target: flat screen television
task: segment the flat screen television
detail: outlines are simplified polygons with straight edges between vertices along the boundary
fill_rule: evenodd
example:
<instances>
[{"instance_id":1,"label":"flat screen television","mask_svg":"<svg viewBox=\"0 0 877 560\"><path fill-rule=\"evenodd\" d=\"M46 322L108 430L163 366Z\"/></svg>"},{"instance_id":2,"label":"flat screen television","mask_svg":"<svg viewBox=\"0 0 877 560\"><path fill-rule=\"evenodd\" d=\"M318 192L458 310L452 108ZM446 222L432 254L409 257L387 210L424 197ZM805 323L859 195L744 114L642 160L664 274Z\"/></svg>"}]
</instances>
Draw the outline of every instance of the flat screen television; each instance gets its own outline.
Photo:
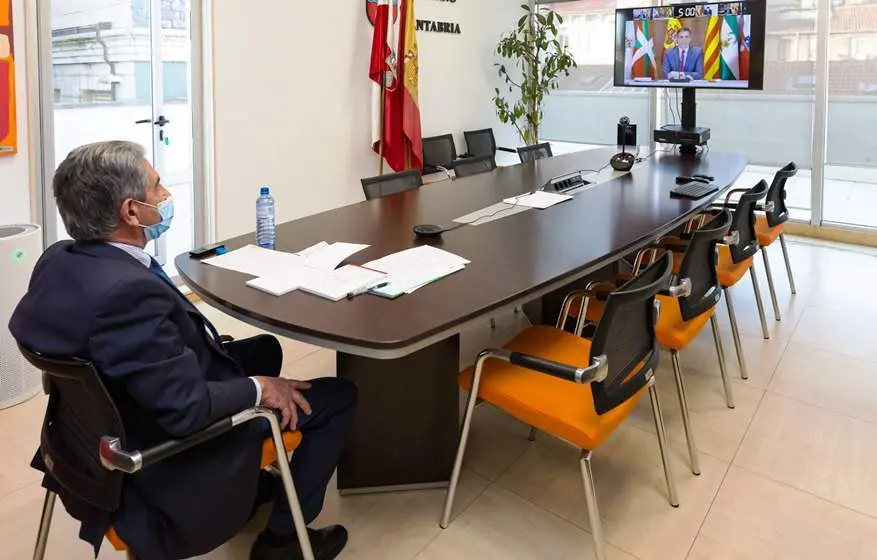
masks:
<instances>
[{"instance_id":1,"label":"flat screen television","mask_svg":"<svg viewBox=\"0 0 877 560\"><path fill-rule=\"evenodd\" d=\"M633 87L673 87L763 90L765 27L765 0L752 0L739 2L711 2L680 4L668 6L617 9L616 14L616 50L614 70L616 86Z\"/></svg>"}]
</instances>

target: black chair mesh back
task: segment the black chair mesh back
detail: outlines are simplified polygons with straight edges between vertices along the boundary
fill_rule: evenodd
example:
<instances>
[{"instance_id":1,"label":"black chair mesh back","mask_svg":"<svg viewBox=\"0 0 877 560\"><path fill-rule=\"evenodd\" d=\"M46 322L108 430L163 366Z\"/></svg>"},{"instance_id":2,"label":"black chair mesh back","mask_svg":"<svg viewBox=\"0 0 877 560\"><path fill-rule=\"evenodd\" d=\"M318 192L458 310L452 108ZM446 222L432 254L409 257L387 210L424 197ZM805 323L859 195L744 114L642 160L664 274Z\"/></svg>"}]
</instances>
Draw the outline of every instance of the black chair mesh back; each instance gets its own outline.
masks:
<instances>
[{"instance_id":1,"label":"black chair mesh back","mask_svg":"<svg viewBox=\"0 0 877 560\"><path fill-rule=\"evenodd\" d=\"M785 187L787 180L796 175L798 171L798 166L793 162L791 162L776 173L768 191L766 199L768 203L773 203L773 209L766 212L766 216L769 227L774 227L785 223L789 218L789 213L785 203L786 195Z\"/></svg>"},{"instance_id":2,"label":"black chair mesh back","mask_svg":"<svg viewBox=\"0 0 877 560\"><path fill-rule=\"evenodd\" d=\"M484 156L495 156L497 148L493 130L489 128L485 129L472 131L465 131L464 135L467 146L467 151L469 155L473 157Z\"/></svg>"},{"instance_id":3,"label":"black chair mesh back","mask_svg":"<svg viewBox=\"0 0 877 560\"><path fill-rule=\"evenodd\" d=\"M454 165L454 169L455 173L458 178L494 171L497 167L493 154L475 157L458 160Z\"/></svg>"},{"instance_id":4,"label":"black chair mesh back","mask_svg":"<svg viewBox=\"0 0 877 560\"><path fill-rule=\"evenodd\" d=\"M691 292L689 296L679 298L682 320L688 321L713 308L720 301L722 290L716 271L718 256L716 246L729 231L732 216L728 210L723 210L707 224L694 232L687 246L678 274L679 278L688 278L691 282Z\"/></svg>"},{"instance_id":5,"label":"black chair mesh back","mask_svg":"<svg viewBox=\"0 0 877 560\"><path fill-rule=\"evenodd\" d=\"M426 138L422 140L424 167L430 172L434 172L436 168L441 167L447 169L451 169L455 160L457 159L457 154L452 134L445 135Z\"/></svg>"},{"instance_id":6,"label":"black chair mesh back","mask_svg":"<svg viewBox=\"0 0 877 560\"><path fill-rule=\"evenodd\" d=\"M104 436L118 437L125 448L125 433L119 412L92 364L81 360L65 360L49 358L20 346L21 353L34 366L44 372L44 384L50 394L41 434L40 452L47 469L58 483L77 497L105 511L114 512L119 506L123 477L123 472L106 470L99 460L100 439Z\"/></svg>"},{"instance_id":7,"label":"black chair mesh back","mask_svg":"<svg viewBox=\"0 0 877 560\"><path fill-rule=\"evenodd\" d=\"M416 169L379 176L360 180L367 200L375 199L410 190L416 189L422 186L422 178L420 174Z\"/></svg>"},{"instance_id":8,"label":"black chair mesh back","mask_svg":"<svg viewBox=\"0 0 877 560\"><path fill-rule=\"evenodd\" d=\"M551 147L549 143L536 144L536 145L520 147L517 150L519 157L522 163L531 163L538 160L551 157L553 156Z\"/></svg>"},{"instance_id":9,"label":"black chair mesh back","mask_svg":"<svg viewBox=\"0 0 877 560\"><path fill-rule=\"evenodd\" d=\"M608 296L603 314L592 339L591 356L606 355L610 369L605 381L591 383L595 409L598 414L606 413L629 399L646 385L657 367L659 353L654 329L657 318L655 299L657 292L667 286L672 272L672 255L667 251L659 260Z\"/></svg>"},{"instance_id":10,"label":"black chair mesh back","mask_svg":"<svg viewBox=\"0 0 877 560\"><path fill-rule=\"evenodd\" d=\"M740 241L735 245L731 245L731 259L736 263L743 261L756 254L761 247L758 244L758 238L755 234L755 208L760 200L767 196L767 181L761 180L753 187L744 193L740 198L731 220L731 231L736 231L740 236Z\"/></svg>"}]
</instances>

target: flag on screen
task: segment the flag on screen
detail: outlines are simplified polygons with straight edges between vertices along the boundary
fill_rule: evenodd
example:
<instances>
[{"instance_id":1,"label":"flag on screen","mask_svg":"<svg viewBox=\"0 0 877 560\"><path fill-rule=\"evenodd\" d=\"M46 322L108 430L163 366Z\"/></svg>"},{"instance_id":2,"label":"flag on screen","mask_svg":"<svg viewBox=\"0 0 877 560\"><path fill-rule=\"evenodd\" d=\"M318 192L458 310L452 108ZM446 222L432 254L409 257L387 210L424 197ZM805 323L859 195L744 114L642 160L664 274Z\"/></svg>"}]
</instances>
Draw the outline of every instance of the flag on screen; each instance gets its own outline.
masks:
<instances>
[{"instance_id":1,"label":"flag on screen","mask_svg":"<svg viewBox=\"0 0 877 560\"><path fill-rule=\"evenodd\" d=\"M738 21L738 25L742 30L740 44L740 56L739 60L740 74L739 79L748 81L750 69L750 49L751 45L750 30L750 18L745 15L740 15Z\"/></svg>"},{"instance_id":2,"label":"flag on screen","mask_svg":"<svg viewBox=\"0 0 877 560\"><path fill-rule=\"evenodd\" d=\"M677 18L669 18L667 21L667 28L665 32L664 45L664 50L670 49L677 46L676 39L676 35L683 26L681 20Z\"/></svg>"},{"instance_id":3,"label":"flag on screen","mask_svg":"<svg viewBox=\"0 0 877 560\"><path fill-rule=\"evenodd\" d=\"M738 19L736 15L727 15L723 17L721 39L722 50L720 63L721 67L721 80L738 80L740 75L739 63L740 47L740 41L738 23Z\"/></svg>"},{"instance_id":4,"label":"flag on screen","mask_svg":"<svg viewBox=\"0 0 877 560\"><path fill-rule=\"evenodd\" d=\"M632 69L631 75L633 78L644 77L655 78L655 60L653 40L651 36L650 22L646 20L640 20L635 22L635 37L633 46Z\"/></svg>"},{"instance_id":5,"label":"flag on screen","mask_svg":"<svg viewBox=\"0 0 877 560\"><path fill-rule=\"evenodd\" d=\"M704 49L704 80L711 80L719 79L721 76L721 63L720 63L722 47L721 42L722 18L718 16L710 16L707 27L706 39Z\"/></svg>"},{"instance_id":6,"label":"flag on screen","mask_svg":"<svg viewBox=\"0 0 877 560\"><path fill-rule=\"evenodd\" d=\"M402 127L404 136L406 152L406 168L415 168L421 170L423 157L421 123L419 103L419 50L416 35L415 0L401 0L401 28L399 53L401 53L400 68L400 74L403 86L401 91L402 101Z\"/></svg>"}]
</instances>

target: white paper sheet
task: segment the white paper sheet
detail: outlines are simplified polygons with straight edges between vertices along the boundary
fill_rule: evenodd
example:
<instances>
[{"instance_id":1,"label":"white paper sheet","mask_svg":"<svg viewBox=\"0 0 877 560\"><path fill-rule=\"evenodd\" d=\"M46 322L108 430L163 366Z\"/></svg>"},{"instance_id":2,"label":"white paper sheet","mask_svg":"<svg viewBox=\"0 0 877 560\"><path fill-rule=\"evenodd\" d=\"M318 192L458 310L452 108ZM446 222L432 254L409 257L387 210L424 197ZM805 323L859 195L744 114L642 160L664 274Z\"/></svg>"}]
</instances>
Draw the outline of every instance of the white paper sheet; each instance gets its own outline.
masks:
<instances>
[{"instance_id":1,"label":"white paper sheet","mask_svg":"<svg viewBox=\"0 0 877 560\"><path fill-rule=\"evenodd\" d=\"M573 198L573 196L541 191L510 198L504 199L503 203L540 209L545 209Z\"/></svg>"}]
</instances>

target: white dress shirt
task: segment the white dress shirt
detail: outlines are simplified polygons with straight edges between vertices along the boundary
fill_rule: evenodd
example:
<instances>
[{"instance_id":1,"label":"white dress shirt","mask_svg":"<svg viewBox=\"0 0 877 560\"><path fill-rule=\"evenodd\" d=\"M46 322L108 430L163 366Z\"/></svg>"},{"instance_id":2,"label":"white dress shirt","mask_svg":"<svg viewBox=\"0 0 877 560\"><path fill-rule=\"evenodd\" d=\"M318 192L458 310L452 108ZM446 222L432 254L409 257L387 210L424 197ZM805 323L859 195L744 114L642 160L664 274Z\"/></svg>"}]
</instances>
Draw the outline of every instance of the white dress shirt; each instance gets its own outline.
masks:
<instances>
[{"instance_id":1,"label":"white dress shirt","mask_svg":"<svg viewBox=\"0 0 877 560\"><path fill-rule=\"evenodd\" d=\"M108 242L108 244L123 251L147 268L150 268L153 257L141 248L136 246L122 243L112 242ZM257 406L261 403L262 395L262 389L260 384L254 377L250 377L256 388L256 399L255 406ZM208 331L208 335L212 338L213 334Z\"/></svg>"}]
</instances>

